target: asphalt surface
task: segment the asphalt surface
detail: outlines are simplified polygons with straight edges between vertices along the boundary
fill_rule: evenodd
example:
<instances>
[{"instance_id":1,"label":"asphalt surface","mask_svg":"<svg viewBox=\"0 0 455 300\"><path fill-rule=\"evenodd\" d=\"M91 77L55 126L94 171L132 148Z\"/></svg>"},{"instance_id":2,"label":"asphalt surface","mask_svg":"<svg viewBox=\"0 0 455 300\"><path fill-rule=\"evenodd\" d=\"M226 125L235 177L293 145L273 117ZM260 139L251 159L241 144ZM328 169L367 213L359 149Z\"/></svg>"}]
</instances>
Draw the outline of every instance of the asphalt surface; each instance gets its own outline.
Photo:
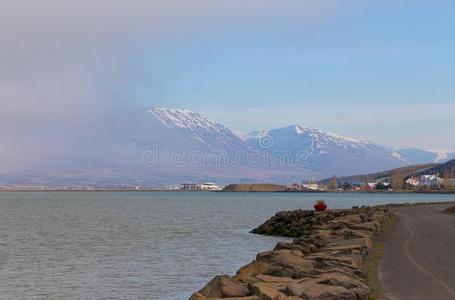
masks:
<instances>
[{"instance_id":1,"label":"asphalt surface","mask_svg":"<svg viewBox=\"0 0 455 300\"><path fill-rule=\"evenodd\" d=\"M423 299L428 300L455 299L455 214L449 214L441 212L447 207L454 206L455 202L450 204L443 204L408 207L393 208L392 212L398 216L398 221L386 237L387 243L386 250L378 270L379 279L386 298L393 300L398 299L414 300Z\"/></svg>"}]
</instances>

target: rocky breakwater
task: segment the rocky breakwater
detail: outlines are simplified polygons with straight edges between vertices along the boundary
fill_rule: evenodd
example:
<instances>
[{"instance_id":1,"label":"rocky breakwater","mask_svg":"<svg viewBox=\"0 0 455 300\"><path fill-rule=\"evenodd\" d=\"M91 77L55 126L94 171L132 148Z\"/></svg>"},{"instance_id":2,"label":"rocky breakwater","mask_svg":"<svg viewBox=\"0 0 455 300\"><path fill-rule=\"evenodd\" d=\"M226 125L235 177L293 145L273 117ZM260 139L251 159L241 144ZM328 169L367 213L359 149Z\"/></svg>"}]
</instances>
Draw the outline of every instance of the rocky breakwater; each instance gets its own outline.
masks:
<instances>
[{"instance_id":1,"label":"rocky breakwater","mask_svg":"<svg viewBox=\"0 0 455 300\"><path fill-rule=\"evenodd\" d=\"M190 300L222 299L239 300L283 300L312 299L316 300L341 299L350 300L367 299L369 292L361 267L373 245L375 235L379 233L389 215L387 207L356 207L349 210L326 211L321 213L302 210L279 212L265 223L254 229L252 233L293 237L293 242L279 242L272 251L259 253L254 261L240 269L235 276L218 276L213 279L201 290L191 296Z\"/></svg>"}]
</instances>

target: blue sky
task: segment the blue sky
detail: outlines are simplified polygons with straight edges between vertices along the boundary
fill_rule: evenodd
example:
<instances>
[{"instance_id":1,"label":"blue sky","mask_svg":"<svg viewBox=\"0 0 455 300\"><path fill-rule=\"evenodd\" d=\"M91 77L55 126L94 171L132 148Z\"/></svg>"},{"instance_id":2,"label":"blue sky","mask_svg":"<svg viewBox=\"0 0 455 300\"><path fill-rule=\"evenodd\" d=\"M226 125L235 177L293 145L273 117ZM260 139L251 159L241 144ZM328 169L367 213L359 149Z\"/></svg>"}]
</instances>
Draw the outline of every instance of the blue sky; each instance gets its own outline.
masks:
<instances>
[{"instance_id":1,"label":"blue sky","mask_svg":"<svg viewBox=\"0 0 455 300\"><path fill-rule=\"evenodd\" d=\"M421 147L433 149L455 149L455 140L450 136L453 129L452 116L455 111L455 1L347 1L331 2L313 14L297 1L289 1L274 11L261 12L248 19L224 19L206 28L194 28L183 35L178 34L166 36L159 42L143 49L133 60L141 74L139 80L134 80L123 87L126 94L141 101L144 105L187 108L204 113L237 131L259 130L298 123L338 133L371 139L387 145L402 147Z\"/></svg>"}]
</instances>

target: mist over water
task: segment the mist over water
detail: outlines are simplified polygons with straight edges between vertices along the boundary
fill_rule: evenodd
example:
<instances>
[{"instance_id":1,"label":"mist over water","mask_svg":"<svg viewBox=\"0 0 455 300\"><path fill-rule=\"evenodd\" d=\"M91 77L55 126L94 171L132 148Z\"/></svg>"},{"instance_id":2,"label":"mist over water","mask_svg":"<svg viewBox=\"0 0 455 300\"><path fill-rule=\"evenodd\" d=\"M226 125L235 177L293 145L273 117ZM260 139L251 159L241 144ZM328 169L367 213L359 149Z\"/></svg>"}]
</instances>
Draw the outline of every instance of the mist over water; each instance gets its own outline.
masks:
<instances>
[{"instance_id":1,"label":"mist over water","mask_svg":"<svg viewBox=\"0 0 455 300\"><path fill-rule=\"evenodd\" d=\"M452 195L330 194L272 193L249 193L95 192L52 193L1 192L0 197L0 299L146 299L175 300L188 299L191 293L203 287L213 276L221 274L234 274L239 267L253 260L258 252L272 249L276 243L284 238L253 235L248 232L278 211L291 209L310 208L316 199L324 198L331 208L348 208L354 205L371 205L394 202L444 201L453 200Z\"/></svg>"}]
</instances>

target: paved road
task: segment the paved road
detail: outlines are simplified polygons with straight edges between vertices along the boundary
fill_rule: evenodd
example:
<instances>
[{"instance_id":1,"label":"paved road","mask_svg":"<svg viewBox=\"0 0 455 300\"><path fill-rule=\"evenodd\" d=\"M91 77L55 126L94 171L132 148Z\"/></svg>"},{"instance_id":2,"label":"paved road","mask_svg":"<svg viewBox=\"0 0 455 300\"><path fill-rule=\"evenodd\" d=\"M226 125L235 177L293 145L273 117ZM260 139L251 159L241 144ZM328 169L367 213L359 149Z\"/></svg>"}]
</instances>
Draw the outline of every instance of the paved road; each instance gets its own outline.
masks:
<instances>
[{"instance_id":1,"label":"paved road","mask_svg":"<svg viewBox=\"0 0 455 300\"><path fill-rule=\"evenodd\" d=\"M387 237L387 246L385 254L379 268L379 278L386 297L392 300L396 299L415 300L421 299L430 300L455 299L455 216L440 212L446 208L455 204L445 204L398 208L391 209L398 217L398 221Z\"/></svg>"}]
</instances>

